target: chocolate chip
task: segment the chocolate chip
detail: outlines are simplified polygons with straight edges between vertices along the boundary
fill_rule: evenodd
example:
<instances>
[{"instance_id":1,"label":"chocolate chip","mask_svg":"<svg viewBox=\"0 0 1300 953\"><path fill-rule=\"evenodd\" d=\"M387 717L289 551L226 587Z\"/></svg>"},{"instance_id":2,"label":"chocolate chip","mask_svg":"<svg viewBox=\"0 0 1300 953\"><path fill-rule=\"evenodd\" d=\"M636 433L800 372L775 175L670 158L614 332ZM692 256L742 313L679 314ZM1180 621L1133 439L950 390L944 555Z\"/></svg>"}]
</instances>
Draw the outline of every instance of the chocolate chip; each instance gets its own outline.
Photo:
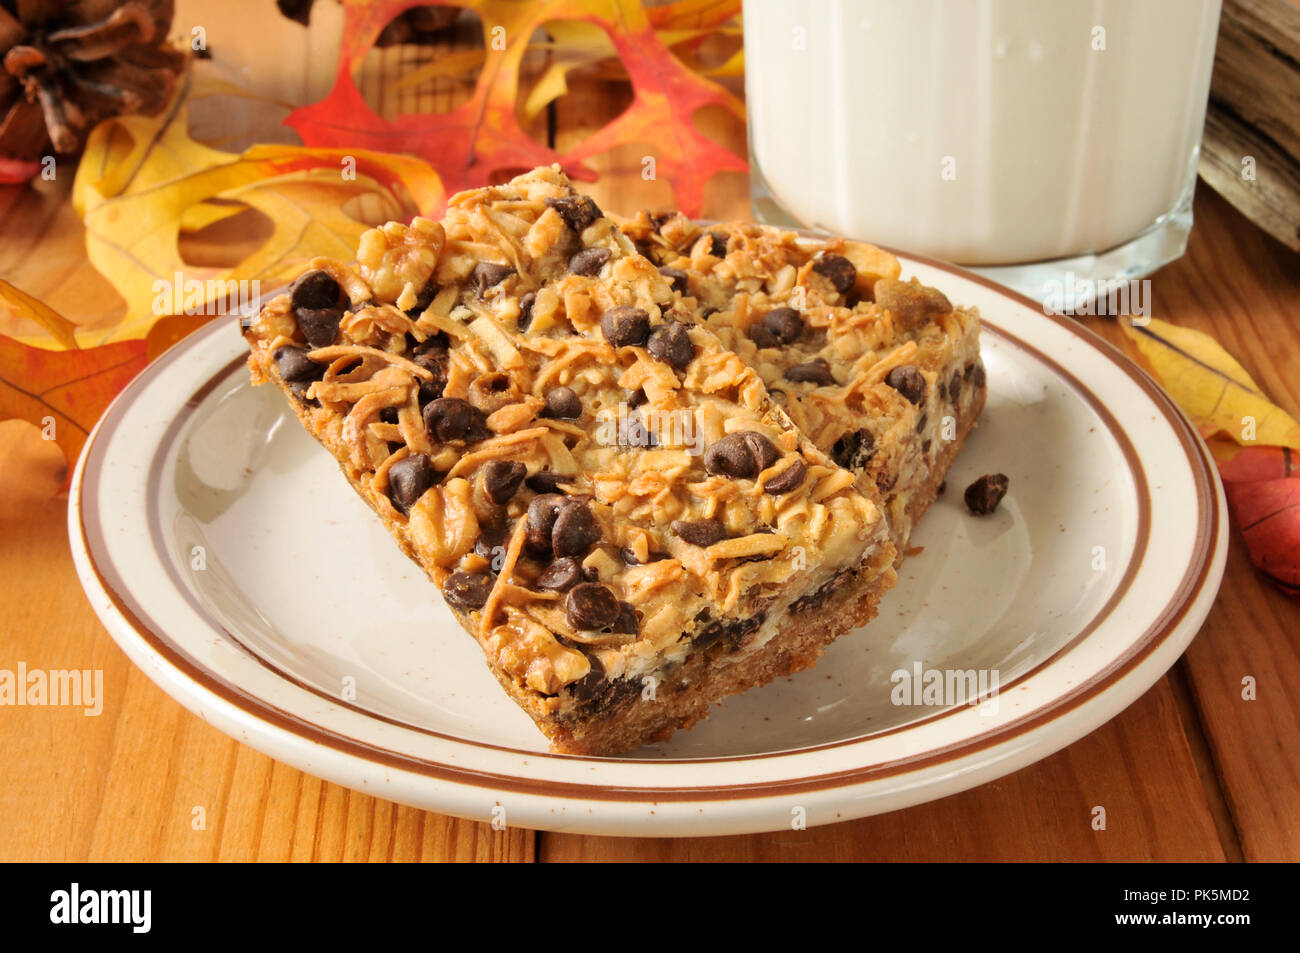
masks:
<instances>
[{"instance_id":1,"label":"chocolate chip","mask_svg":"<svg viewBox=\"0 0 1300 953\"><path fill-rule=\"evenodd\" d=\"M584 582L577 585L568 592L565 600L566 618L572 628L581 631L602 630L614 625L619 619L622 609L620 602L609 588L601 584Z\"/></svg>"},{"instance_id":2,"label":"chocolate chip","mask_svg":"<svg viewBox=\"0 0 1300 953\"><path fill-rule=\"evenodd\" d=\"M404 514L408 513L410 507L432 486L436 479L436 473L428 456L424 454L412 454L393 464L387 472L389 485L388 494L395 508Z\"/></svg>"},{"instance_id":3,"label":"chocolate chip","mask_svg":"<svg viewBox=\"0 0 1300 953\"><path fill-rule=\"evenodd\" d=\"M676 520L671 523L671 530L678 537L688 543L703 548L714 544L725 538L725 529L719 521L714 519L701 519L692 521L682 520Z\"/></svg>"},{"instance_id":4,"label":"chocolate chip","mask_svg":"<svg viewBox=\"0 0 1300 953\"><path fill-rule=\"evenodd\" d=\"M450 575L443 584L442 591L448 602L454 607L464 610L480 609L484 606L495 584L494 578L488 573L457 572Z\"/></svg>"},{"instance_id":5,"label":"chocolate chip","mask_svg":"<svg viewBox=\"0 0 1300 953\"><path fill-rule=\"evenodd\" d=\"M675 321L671 321L654 329L648 338L647 349L651 356L679 370L684 370L695 357L696 348L689 335L686 324Z\"/></svg>"},{"instance_id":6,"label":"chocolate chip","mask_svg":"<svg viewBox=\"0 0 1300 953\"><path fill-rule=\"evenodd\" d=\"M660 274L665 277L670 279L673 290L684 296L688 294L689 289L687 272L681 269L665 266L658 268Z\"/></svg>"},{"instance_id":7,"label":"chocolate chip","mask_svg":"<svg viewBox=\"0 0 1300 953\"><path fill-rule=\"evenodd\" d=\"M558 386L548 391L545 397L545 406L542 413L543 417L559 419L575 419L580 418L583 412L583 405L577 394L570 388L566 386Z\"/></svg>"},{"instance_id":8,"label":"chocolate chip","mask_svg":"<svg viewBox=\"0 0 1300 953\"><path fill-rule=\"evenodd\" d=\"M568 501L561 494L547 493L536 497L530 502L526 516L525 546L532 554L547 557L552 556L552 531L559 513Z\"/></svg>"},{"instance_id":9,"label":"chocolate chip","mask_svg":"<svg viewBox=\"0 0 1300 953\"><path fill-rule=\"evenodd\" d=\"M648 398L643 388L639 388L630 395L627 401L629 409L635 409L646 403Z\"/></svg>"},{"instance_id":10,"label":"chocolate chip","mask_svg":"<svg viewBox=\"0 0 1300 953\"><path fill-rule=\"evenodd\" d=\"M727 237L724 233L716 232L710 232L709 235L711 241L710 248L710 254L720 258L725 257L727 253Z\"/></svg>"},{"instance_id":11,"label":"chocolate chip","mask_svg":"<svg viewBox=\"0 0 1300 953\"><path fill-rule=\"evenodd\" d=\"M940 496L944 495L946 492L946 480L942 480L937 490L937 495Z\"/></svg>"},{"instance_id":12,"label":"chocolate chip","mask_svg":"<svg viewBox=\"0 0 1300 953\"><path fill-rule=\"evenodd\" d=\"M742 431L740 433L755 461L757 471L761 471L769 467L781 458L781 453L768 438L759 433L752 431Z\"/></svg>"},{"instance_id":13,"label":"chocolate chip","mask_svg":"<svg viewBox=\"0 0 1300 953\"><path fill-rule=\"evenodd\" d=\"M984 388L986 381L986 373L982 364L976 364L974 368L973 380L974 386L977 390Z\"/></svg>"},{"instance_id":14,"label":"chocolate chip","mask_svg":"<svg viewBox=\"0 0 1300 953\"><path fill-rule=\"evenodd\" d=\"M763 326L780 344L790 344L797 340L802 334L805 328L803 319L795 309L787 307L781 307L768 312L763 319Z\"/></svg>"},{"instance_id":15,"label":"chocolate chip","mask_svg":"<svg viewBox=\"0 0 1300 953\"><path fill-rule=\"evenodd\" d=\"M592 546L601 536L600 530L589 508L585 503L569 500L563 508L558 511L552 528L552 552L556 557L575 556L585 556Z\"/></svg>"},{"instance_id":16,"label":"chocolate chip","mask_svg":"<svg viewBox=\"0 0 1300 953\"><path fill-rule=\"evenodd\" d=\"M853 288L857 275L855 266L845 257L835 254L825 254L814 260L813 271L827 278L835 289L843 294Z\"/></svg>"},{"instance_id":17,"label":"chocolate chip","mask_svg":"<svg viewBox=\"0 0 1300 953\"><path fill-rule=\"evenodd\" d=\"M520 331L525 331L530 326L532 319L532 310L536 300L536 294L533 292L529 292L520 299L519 306L519 313L517 319L517 326Z\"/></svg>"},{"instance_id":18,"label":"chocolate chip","mask_svg":"<svg viewBox=\"0 0 1300 953\"><path fill-rule=\"evenodd\" d=\"M379 418L381 422L393 425L397 425L399 421L398 407L386 407L380 411Z\"/></svg>"},{"instance_id":19,"label":"chocolate chip","mask_svg":"<svg viewBox=\"0 0 1300 953\"><path fill-rule=\"evenodd\" d=\"M603 247L593 247L580 250L569 259L569 271L576 275L592 277L598 274L601 269L612 257L612 253L610 249Z\"/></svg>"},{"instance_id":20,"label":"chocolate chip","mask_svg":"<svg viewBox=\"0 0 1300 953\"><path fill-rule=\"evenodd\" d=\"M410 357L412 361L432 374L431 380L419 382L419 400L422 406L442 397L449 378L450 368L450 355L447 347L436 343L425 342L415 348Z\"/></svg>"},{"instance_id":21,"label":"chocolate chip","mask_svg":"<svg viewBox=\"0 0 1300 953\"><path fill-rule=\"evenodd\" d=\"M902 365L891 370L885 378L885 383L897 391L912 404L920 404L926 395L926 383L924 377L914 365Z\"/></svg>"},{"instance_id":22,"label":"chocolate chip","mask_svg":"<svg viewBox=\"0 0 1300 953\"><path fill-rule=\"evenodd\" d=\"M928 455L930 451L932 444L931 439L927 438L922 445L922 451L923 455Z\"/></svg>"},{"instance_id":23,"label":"chocolate chip","mask_svg":"<svg viewBox=\"0 0 1300 953\"><path fill-rule=\"evenodd\" d=\"M593 199L583 195L574 195L547 199L545 204L559 213L569 227L576 232L581 232L604 215Z\"/></svg>"},{"instance_id":24,"label":"chocolate chip","mask_svg":"<svg viewBox=\"0 0 1300 953\"><path fill-rule=\"evenodd\" d=\"M643 564L638 560L634 551L629 547L625 547L620 551L620 555L626 565L633 566ZM645 563L655 562L665 558L662 554L649 551Z\"/></svg>"},{"instance_id":25,"label":"chocolate chip","mask_svg":"<svg viewBox=\"0 0 1300 953\"><path fill-rule=\"evenodd\" d=\"M799 487L805 480L808 466L800 459L796 459L793 464L780 473L766 481L763 486L765 492L772 495L779 495L787 493Z\"/></svg>"},{"instance_id":26,"label":"chocolate chip","mask_svg":"<svg viewBox=\"0 0 1300 953\"><path fill-rule=\"evenodd\" d=\"M825 385L835 385L836 383L829 364L825 359L820 357L791 367L785 372L785 379L795 382L809 382L820 386Z\"/></svg>"},{"instance_id":27,"label":"chocolate chip","mask_svg":"<svg viewBox=\"0 0 1300 953\"><path fill-rule=\"evenodd\" d=\"M928 412L922 412L915 425L914 432L919 434L924 430L928 422Z\"/></svg>"},{"instance_id":28,"label":"chocolate chip","mask_svg":"<svg viewBox=\"0 0 1300 953\"><path fill-rule=\"evenodd\" d=\"M503 505L512 498L525 478L526 468L523 463L516 461L493 460L484 465L483 491L494 504Z\"/></svg>"},{"instance_id":29,"label":"chocolate chip","mask_svg":"<svg viewBox=\"0 0 1300 953\"><path fill-rule=\"evenodd\" d=\"M294 311L296 323L309 344L315 349L332 345L338 338L340 323L344 313L343 308L312 309L300 308Z\"/></svg>"},{"instance_id":30,"label":"chocolate chip","mask_svg":"<svg viewBox=\"0 0 1300 953\"><path fill-rule=\"evenodd\" d=\"M511 534L507 528L500 528L488 527L482 529L473 549L475 554L488 559L494 559L499 555L503 554L508 545Z\"/></svg>"},{"instance_id":31,"label":"chocolate chip","mask_svg":"<svg viewBox=\"0 0 1300 953\"><path fill-rule=\"evenodd\" d=\"M728 435L711 445L704 454L704 466L708 473L735 479L751 478L780 458L780 453L765 436L753 431L740 431Z\"/></svg>"},{"instance_id":32,"label":"chocolate chip","mask_svg":"<svg viewBox=\"0 0 1300 953\"><path fill-rule=\"evenodd\" d=\"M292 283L289 290L291 307L295 310L299 309L318 310L332 310L342 307L342 289L337 280L323 270L312 270L303 274Z\"/></svg>"},{"instance_id":33,"label":"chocolate chip","mask_svg":"<svg viewBox=\"0 0 1300 953\"><path fill-rule=\"evenodd\" d=\"M960 371L954 371L948 386L948 395L949 399L953 404L957 403L960 396L963 381L963 377Z\"/></svg>"},{"instance_id":34,"label":"chocolate chip","mask_svg":"<svg viewBox=\"0 0 1300 953\"><path fill-rule=\"evenodd\" d=\"M780 343L776 336L765 326L761 322L753 324L749 329L748 334L749 338L760 348L775 348L780 346Z\"/></svg>"},{"instance_id":35,"label":"chocolate chip","mask_svg":"<svg viewBox=\"0 0 1300 953\"><path fill-rule=\"evenodd\" d=\"M844 433L833 445L831 454L833 461L845 469L858 470L865 466L874 451L875 445L874 435L866 428Z\"/></svg>"},{"instance_id":36,"label":"chocolate chip","mask_svg":"<svg viewBox=\"0 0 1300 953\"><path fill-rule=\"evenodd\" d=\"M427 432L438 442L446 442L473 437L473 432L483 427L484 415L467 401L459 398L439 397L424 407L423 418Z\"/></svg>"},{"instance_id":37,"label":"chocolate chip","mask_svg":"<svg viewBox=\"0 0 1300 953\"><path fill-rule=\"evenodd\" d=\"M636 635L639 631L639 619L635 610L631 604L626 602L620 602L620 611L619 616L613 627L613 632L623 634L629 634Z\"/></svg>"},{"instance_id":38,"label":"chocolate chip","mask_svg":"<svg viewBox=\"0 0 1300 953\"><path fill-rule=\"evenodd\" d=\"M974 515L988 515L995 511L1009 487L1009 478L1003 474L986 474L975 481L966 488L964 496L967 506Z\"/></svg>"},{"instance_id":39,"label":"chocolate chip","mask_svg":"<svg viewBox=\"0 0 1300 953\"><path fill-rule=\"evenodd\" d=\"M309 359L304 349L288 345L283 345L274 351L273 356L279 376L286 382L306 382L319 380L325 371L325 365L314 362Z\"/></svg>"},{"instance_id":40,"label":"chocolate chip","mask_svg":"<svg viewBox=\"0 0 1300 953\"><path fill-rule=\"evenodd\" d=\"M552 494L560 490L560 484L572 485L575 478L572 474L561 474L548 470L542 470L526 478L525 485L536 493Z\"/></svg>"},{"instance_id":41,"label":"chocolate chip","mask_svg":"<svg viewBox=\"0 0 1300 953\"><path fill-rule=\"evenodd\" d=\"M584 580L582 566L573 558L564 557L555 559L539 577L536 582L536 587L543 590L563 592L567 591Z\"/></svg>"},{"instance_id":42,"label":"chocolate chip","mask_svg":"<svg viewBox=\"0 0 1300 953\"><path fill-rule=\"evenodd\" d=\"M644 345L649 334L649 314L641 309L629 306L618 306L605 312L601 320L602 332L609 343L615 347Z\"/></svg>"},{"instance_id":43,"label":"chocolate chip","mask_svg":"<svg viewBox=\"0 0 1300 953\"><path fill-rule=\"evenodd\" d=\"M471 278L477 297L482 299L488 289L499 284L515 272L514 268L505 264L486 262L478 262L471 273Z\"/></svg>"}]
</instances>

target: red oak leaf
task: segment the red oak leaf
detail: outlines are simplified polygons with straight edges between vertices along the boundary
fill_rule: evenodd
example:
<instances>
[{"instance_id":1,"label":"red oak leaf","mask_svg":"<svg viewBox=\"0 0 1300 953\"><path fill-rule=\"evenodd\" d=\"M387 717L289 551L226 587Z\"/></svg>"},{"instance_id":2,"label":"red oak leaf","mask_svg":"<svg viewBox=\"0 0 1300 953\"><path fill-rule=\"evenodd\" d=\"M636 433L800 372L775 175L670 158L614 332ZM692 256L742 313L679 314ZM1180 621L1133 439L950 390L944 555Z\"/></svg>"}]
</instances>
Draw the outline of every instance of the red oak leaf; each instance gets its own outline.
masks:
<instances>
[{"instance_id":1,"label":"red oak leaf","mask_svg":"<svg viewBox=\"0 0 1300 953\"><path fill-rule=\"evenodd\" d=\"M1300 594L1300 477L1225 483L1225 488L1232 513L1241 531L1253 564L1284 590L1292 594Z\"/></svg>"}]
</instances>

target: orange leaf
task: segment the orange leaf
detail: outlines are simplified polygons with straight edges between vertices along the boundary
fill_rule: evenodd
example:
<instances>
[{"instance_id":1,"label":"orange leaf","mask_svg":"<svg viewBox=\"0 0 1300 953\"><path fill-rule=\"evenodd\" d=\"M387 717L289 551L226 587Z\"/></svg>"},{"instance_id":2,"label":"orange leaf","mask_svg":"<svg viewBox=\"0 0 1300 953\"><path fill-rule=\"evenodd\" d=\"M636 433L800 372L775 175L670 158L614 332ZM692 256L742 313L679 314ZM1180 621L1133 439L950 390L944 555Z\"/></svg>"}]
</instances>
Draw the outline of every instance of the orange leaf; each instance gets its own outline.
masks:
<instances>
[{"instance_id":1,"label":"orange leaf","mask_svg":"<svg viewBox=\"0 0 1300 953\"><path fill-rule=\"evenodd\" d=\"M1284 478L1300 474L1300 455L1288 448L1271 446L1245 448L1226 459L1217 460L1221 478L1225 484Z\"/></svg>"},{"instance_id":2,"label":"orange leaf","mask_svg":"<svg viewBox=\"0 0 1300 953\"><path fill-rule=\"evenodd\" d=\"M0 419L22 419L33 423L61 447L69 464L69 474L91 429L111 400L146 364L145 341L135 340L76 350L55 351L32 347L0 334Z\"/></svg>"},{"instance_id":3,"label":"orange leaf","mask_svg":"<svg viewBox=\"0 0 1300 953\"><path fill-rule=\"evenodd\" d=\"M1253 564L1286 591L1292 594L1300 594L1300 477L1227 483L1225 487L1232 512L1241 530Z\"/></svg>"},{"instance_id":4,"label":"orange leaf","mask_svg":"<svg viewBox=\"0 0 1300 953\"><path fill-rule=\"evenodd\" d=\"M746 159L712 142L694 126L694 116L702 107L717 106L743 117L742 103L718 84L696 74L674 56L655 31L655 25L678 29L714 26L736 15L738 4L683 0L650 18L638 0L542 0L533 4L508 0L464 0L455 5L476 11L485 26L486 56L471 99L450 112L399 116L389 121L369 110L353 78L381 31L396 14L414 5L410 0L345 0L344 36L334 88L323 101L295 110L286 121L309 146L413 153L430 161L451 191L487 185L497 173L562 161L573 178L593 178L585 159L631 141L645 144L655 160L655 174L668 179L684 212L698 214L706 180L720 171L747 171ZM520 67L532 36L542 25L565 21L588 22L605 31L623 63L634 90L634 103L620 116L563 157L532 139L519 124ZM562 75L552 75L544 97L558 91Z\"/></svg>"}]
</instances>

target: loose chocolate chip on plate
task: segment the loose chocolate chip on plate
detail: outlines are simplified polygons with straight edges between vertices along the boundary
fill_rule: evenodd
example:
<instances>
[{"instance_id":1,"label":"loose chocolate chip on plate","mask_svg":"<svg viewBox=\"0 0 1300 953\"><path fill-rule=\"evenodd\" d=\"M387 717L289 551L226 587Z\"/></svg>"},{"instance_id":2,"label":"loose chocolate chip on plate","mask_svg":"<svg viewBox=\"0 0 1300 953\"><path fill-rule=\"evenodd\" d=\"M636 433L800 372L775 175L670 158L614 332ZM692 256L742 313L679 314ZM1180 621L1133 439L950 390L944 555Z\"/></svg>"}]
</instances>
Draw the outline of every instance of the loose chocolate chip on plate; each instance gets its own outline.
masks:
<instances>
[{"instance_id":1,"label":"loose chocolate chip on plate","mask_svg":"<svg viewBox=\"0 0 1300 953\"><path fill-rule=\"evenodd\" d=\"M710 254L717 258L725 257L727 253L727 237L724 233L716 232L708 233L711 240L710 249Z\"/></svg>"},{"instance_id":2,"label":"loose chocolate chip on plate","mask_svg":"<svg viewBox=\"0 0 1300 953\"><path fill-rule=\"evenodd\" d=\"M663 266L658 269L660 274L666 278L670 279L673 290L682 295L688 294L688 274L684 270L667 266Z\"/></svg>"},{"instance_id":3,"label":"loose chocolate chip on plate","mask_svg":"<svg viewBox=\"0 0 1300 953\"><path fill-rule=\"evenodd\" d=\"M609 261L612 256L610 249L603 247L593 247L580 250L569 259L569 271L576 275L591 277L597 275L602 267Z\"/></svg>"},{"instance_id":4,"label":"loose chocolate chip on plate","mask_svg":"<svg viewBox=\"0 0 1300 953\"><path fill-rule=\"evenodd\" d=\"M796 459L793 464L780 473L765 482L763 488L766 493L773 495L779 495L787 493L799 487L805 480L807 469L806 464L800 459Z\"/></svg>"},{"instance_id":5,"label":"loose chocolate chip on plate","mask_svg":"<svg viewBox=\"0 0 1300 953\"><path fill-rule=\"evenodd\" d=\"M649 314L641 309L629 306L618 306L605 312L601 320L602 332L609 343L615 347L634 346L644 345L649 333Z\"/></svg>"},{"instance_id":6,"label":"loose chocolate chip on plate","mask_svg":"<svg viewBox=\"0 0 1300 953\"><path fill-rule=\"evenodd\" d=\"M566 619L575 630L584 631L602 630L613 626L619 619L622 609L619 601L608 587L598 583L583 582L568 591L565 601Z\"/></svg>"},{"instance_id":7,"label":"loose chocolate chip on plate","mask_svg":"<svg viewBox=\"0 0 1300 953\"><path fill-rule=\"evenodd\" d=\"M671 321L654 329L648 338L647 349L651 356L679 370L684 370L695 357L696 348L689 335L687 326L681 322Z\"/></svg>"},{"instance_id":8,"label":"loose chocolate chip on plate","mask_svg":"<svg viewBox=\"0 0 1300 953\"><path fill-rule=\"evenodd\" d=\"M536 299L536 294L533 292L529 292L520 299L519 306L519 311L517 319L517 326L520 331L526 331L530 325L532 320L532 312Z\"/></svg>"},{"instance_id":9,"label":"loose chocolate chip on plate","mask_svg":"<svg viewBox=\"0 0 1300 953\"><path fill-rule=\"evenodd\" d=\"M442 589L444 596L453 607L465 610L479 609L484 606L495 584L494 578L488 573L457 572L450 575L444 583Z\"/></svg>"},{"instance_id":10,"label":"loose chocolate chip on plate","mask_svg":"<svg viewBox=\"0 0 1300 953\"><path fill-rule=\"evenodd\" d=\"M547 206L556 210L561 216L569 227L576 232L581 232L604 214L591 198L581 195L573 195L554 198L548 198L546 202Z\"/></svg>"},{"instance_id":11,"label":"loose chocolate chip on plate","mask_svg":"<svg viewBox=\"0 0 1300 953\"><path fill-rule=\"evenodd\" d=\"M592 546L600 537L600 530L589 508L585 503L570 500L558 511L552 527L552 552L557 557L585 556Z\"/></svg>"},{"instance_id":12,"label":"loose chocolate chip on plate","mask_svg":"<svg viewBox=\"0 0 1300 953\"><path fill-rule=\"evenodd\" d=\"M514 461L493 460L484 465L484 492L493 503L503 505L512 498L525 478L526 468L522 462Z\"/></svg>"},{"instance_id":13,"label":"loose chocolate chip on plate","mask_svg":"<svg viewBox=\"0 0 1300 953\"><path fill-rule=\"evenodd\" d=\"M790 344L797 340L802 334L804 330L804 321L797 310L787 307L780 307L768 312L763 319L763 325L781 344Z\"/></svg>"},{"instance_id":14,"label":"loose chocolate chip on plate","mask_svg":"<svg viewBox=\"0 0 1300 953\"><path fill-rule=\"evenodd\" d=\"M885 383L896 390L912 404L919 404L924 399L926 392L926 383L924 377L914 365L902 365L891 370L886 377Z\"/></svg>"},{"instance_id":15,"label":"loose chocolate chip on plate","mask_svg":"<svg viewBox=\"0 0 1300 953\"><path fill-rule=\"evenodd\" d=\"M432 486L436 479L436 473L428 456L424 454L412 454L393 464L387 472L389 486L388 493L394 507L404 514L408 513L411 506Z\"/></svg>"},{"instance_id":16,"label":"loose chocolate chip on plate","mask_svg":"<svg viewBox=\"0 0 1300 953\"><path fill-rule=\"evenodd\" d=\"M542 573L536 581L536 587L543 590L565 592L582 582L584 578L581 566L577 560L567 557L555 559Z\"/></svg>"},{"instance_id":17,"label":"loose chocolate chip on plate","mask_svg":"<svg viewBox=\"0 0 1300 953\"><path fill-rule=\"evenodd\" d=\"M819 386L836 384L829 363L821 357L790 367L785 373L786 379L795 382L806 382L815 384Z\"/></svg>"},{"instance_id":18,"label":"loose chocolate chip on plate","mask_svg":"<svg viewBox=\"0 0 1300 953\"><path fill-rule=\"evenodd\" d=\"M325 347L334 344L337 339L341 320L344 314L343 308L312 309L308 308L297 308L294 313L298 327L310 345L314 348Z\"/></svg>"},{"instance_id":19,"label":"loose chocolate chip on plate","mask_svg":"<svg viewBox=\"0 0 1300 953\"><path fill-rule=\"evenodd\" d=\"M437 442L447 442L470 437L483 426L483 414L467 401L460 398L440 397L426 405L423 412L423 419L427 431Z\"/></svg>"},{"instance_id":20,"label":"loose chocolate chip on plate","mask_svg":"<svg viewBox=\"0 0 1300 953\"><path fill-rule=\"evenodd\" d=\"M865 428L844 433L833 445L831 454L833 461L845 469L858 470L865 466L874 451L875 441L873 434Z\"/></svg>"},{"instance_id":21,"label":"loose chocolate chip on plate","mask_svg":"<svg viewBox=\"0 0 1300 953\"><path fill-rule=\"evenodd\" d=\"M671 529L674 534L689 544L701 547L708 547L722 540L725 536L725 529L719 521L714 519L702 519L693 521L681 520L671 522Z\"/></svg>"},{"instance_id":22,"label":"loose chocolate chip on plate","mask_svg":"<svg viewBox=\"0 0 1300 953\"><path fill-rule=\"evenodd\" d=\"M855 283L857 275L855 266L845 257L835 254L825 254L814 260L813 271L827 278L835 289L842 294L851 290Z\"/></svg>"},{"instance_id":23,"label":"loose chocolate chip on plate","mask_svg":"<svg viewBox=\"0 0 1300 953\"><path fill-rule=\"evenodd\" d=\"M546 494L552 494L560 491L560 484L572 485L575 479L574 475L556 473L549 470L542 470L526 478L525 485L534 492Z\"/></svg>"},{"instance_id":24,"label":"loose chocolate chip on plate","mask_svg":"<svg viewBox=\"0 0 1300 953\"><path fill-rule=\"evenodd\" d=\"M1009 487L1009 478L1003 474L986 474L975 481L966 488L964 496L966 504L974 515L988 515L995 511Z\"/></svg>"},{"instance_id":25,"label":"loose chocolate chip on plate","mask_svg":"<svg viewBox=\"0 0 1300 953\"><path fill-rule=\"evenodd\" d=\"M487 290L499 284L515 272L514 268L505 264L486 262L479 262L474 268L471 274L477 297L483 298Z\"/></svg>"},{"instance_id":26,"label":"loose chocolate chip on plate","mask_svg":"<svg viewBox=\"0 0 1300 953\"><path fill-rule=\"evenodd\" d=\"M325 365L309 360L304 349L288 345L283 345L275 350L273 357L278 373L285 382L305 382L319 380L325 371Z\"/></svg>"},{"instance_id":27,"label":"loose chocolate chip on plate","mask_svg":"<svg viewBox=\"0 0 1300 953\"><path fill-rule=\"evenodd\" d=\"M583 405L576 392L566 386L558 386L548 391L545 397L545 406L541 416L557 419L576 419L581 417L583 412Z\"/></svg>"},{"instance_id":28,"label":"loose chocolate chip on plate","mask_svg":"<svg viewBox=\"0 0 1300 953\"><path fill-rule=\"evenodd\" d=\"M291 307L295 310L302 308L313 310L330 310L343 306L341 285L325 271L317 269L304 273L292 283L289 290Z\"/></svg>"}]
</instances>

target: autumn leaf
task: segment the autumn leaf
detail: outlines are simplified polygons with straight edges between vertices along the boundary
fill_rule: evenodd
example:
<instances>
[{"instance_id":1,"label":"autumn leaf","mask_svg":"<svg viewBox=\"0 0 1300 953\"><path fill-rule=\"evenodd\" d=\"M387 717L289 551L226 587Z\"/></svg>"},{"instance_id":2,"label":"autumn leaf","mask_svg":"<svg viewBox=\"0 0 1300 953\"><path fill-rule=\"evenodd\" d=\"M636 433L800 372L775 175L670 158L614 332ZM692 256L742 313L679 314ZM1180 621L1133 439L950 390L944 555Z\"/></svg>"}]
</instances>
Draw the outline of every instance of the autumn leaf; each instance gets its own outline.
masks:
<instances>
[{"instance_id":1,"label":"autumn leaf","mask_svg":"<svg viewBox=\"0 0 1300 953\"><path fill-rule=\"evenodd\" d=\"M146 365L146 345L142 339L77 350L49 350L30 346L0 334L0 419L22 419L31 422L53 438L63 451L71 470L91 429L111 400Z\"/></svg>"},{"instance_id":2,"label":"autumn leaf","mask_svg":"<svg viewBox=\"0 0 1300 953\"><path fill-rule=\"evenodd\" d=\"M654 174L667 180L686 214L699 214L705 181L721 171L747 171L747 160L714 143L694 126L694 115L705 107L716 106L742 118L743 104L721 86L695 73L673 55L655 30L692 30L716 25L735 15L737 5L688 2L670 5L653 23L639 0L545 0L524 4L503 0L470 0L454 4L477 12L489 41L472 97L446 113L402 115L388 121L369 110L353 77L384 27L397 14L413 5L412 0L345 0L344 36L334 88L323 101L295 110L286 120L309 146L407 152L427 158L452 192L489 184L497 174L561 161L575 179L593 178L584 160L630 142L643 143L655 161ZM559 36L578 34L577 26L565 26L565 22L598 26L618 55L633 87L633 102L625 112L563 156L533 140L519 124L520 68L532 37L542 26ZM564 43L556 43L560 63L546 73L523 106L533 114L562 92L570 65L563 60ZM573 55L573 63L583 62L606 42L597 38Z\"/></svg>"},{"instance_id":3,"label":"autumn leaf","mask_svg":"<svg viewBox=\"0 0 1300 953\"><path fill-rule=\"evenodd\" d=\"M317 254L350 259L367 224L347 213L348 201L360 196L378 196L385 218L406 217L417 209L442 207L445 195L435 172L425 163L410 157L379 155L357 149L347 151L261 144L238 154L222 152L192 139L187 131L187 99L182 95L160 117L125 116L104 122L91 134L74 183L73 201L86 226L87 253L92 265L113 283L127 303L126 318L105 335L84 344L145 338L156 319L172 313L178 297L159 285L182 275L184 281L222 290L229 281L256 281L269 285L283 284ZM182 259L178 240L182 230L195 230L235 213L251 207L267 215L274 231L263 244L231 268L197 267Z\"/></svg>"},{"instance_id":4,"label":"autumn leaf","mask_svg":"<svg viewBox=\"0 0 1300 953\"><path fill-rule=\"evenodd\" d=\"M1220 455L1216 448L1216 460L1221 478L1225 484L1285 478L1295 475L1300 477L1300 455L1285 447L1270 446L1237 448L1235 453Z\"/></svg>"},{"instance_id":5,"label":"autumn leaf","mask_svg":"<svg viewBox=\"0 0 1300 953\"><path fill-rule=\"evenodd\" d=\"M1239 443L1284 446L1300 449L1300 424L1266 397L1240 364L1211 337L1202 332L1153 319L1145 326L1122 325L1163 385L1205 437L1222 432Z\"/></svg>"},{"instance_id":6,"label":"autumn leaf","mask_svg":"<svg viewBox=\"0 0 1300 953\"><path fill-rule=\"evenodd\" d=\"M78 347L75 336L75 324L56 312L48 306L5 280L0 279L0 302L11 318L26 319L44 328L53 339L64 349L74 349Z\"/></svg>"},{"instance_id":7,"label":"autumn leaf","mask_svg":"<svg viewBox=\"0 0 1300 953\"><path fill-rule=\"evenodd\" d=\"M1226 483L1225 488L1233 516L1241 531L1253 564L1286 591L1292 594L1300 594L1300 477Z\"/></svg>"}]
</instances>

